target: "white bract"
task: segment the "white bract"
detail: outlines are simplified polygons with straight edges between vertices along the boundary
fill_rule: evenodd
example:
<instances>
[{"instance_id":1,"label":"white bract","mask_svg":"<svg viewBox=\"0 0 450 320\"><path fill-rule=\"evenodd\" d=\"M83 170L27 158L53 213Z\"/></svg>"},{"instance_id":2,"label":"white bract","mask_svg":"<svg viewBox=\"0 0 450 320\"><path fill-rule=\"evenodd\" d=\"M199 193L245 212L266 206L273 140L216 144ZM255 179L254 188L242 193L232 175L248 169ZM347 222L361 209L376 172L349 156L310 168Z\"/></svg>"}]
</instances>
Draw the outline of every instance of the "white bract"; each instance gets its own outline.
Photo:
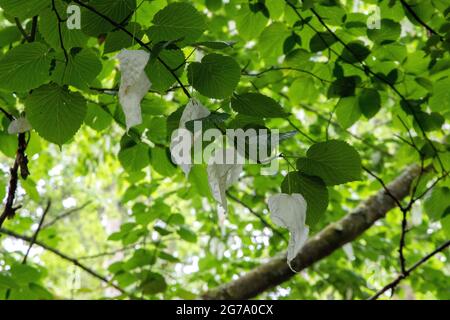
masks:
<instances>
[{"instance_id":1,"label":"white bract","mask_svg":"<svg viewBox=\"0 0 450 320\"><path fill-rule=\"evenodd\" d=\"M198 101L194 99L190 99L180 119L179 125L179 129L174 132L171 139L171 143L170 148L172 156L172 160L178 165L180 165L182 169L186 176L188 176L192 167L191 154L191 149L196 140L201 139L202 132L196 132L195 135L193 133L186 129L186 124L187 122L204 118L210 115L210 111L206 108ZM180 161L174 156L178 149L181 151L185 151L189 153L179 157ZM180 144L187 141L191 144L186 148L177 148ZM189 134L189 137L184 136ZM187 159L187 161L183 160Z\"/></svg>"},{"instance_id":2,"label":"white bract","mask_svg":"<svg viewBox=\"0 0 450 320\"><path fill-rule=\"evenodd\" d=\"M26 118L24 117L19 117L11 122L8 128L8 133L11 134L15 134L24 133L31 130L32 128L30 124Z\"/></svg>"},{"instance_id":3,"label":"white bract","mask_svg":"<svg viewBox=\"0 0 450 320\"><path fill-rule=\"evenodd\" d=\"M411 214L411 222L413 226L417 226L422 224L422 219L423 221L422 214L422 210L420 205L415 205L412 207Z\"/></svg>"},{"instance_id":4,"label":"white bract","mask_svg":"<svg viewBox=\"0 0 450 320\"><path fill-rule=\"evenodd\" d=\"M129 50L123 49L117 56L120 62L121 78L121 82L119 90L119 99L123 109L126 119L126 126L128 131L132 127L142 123L142 119L140 102L147 93L151 86L151 84L144 70L150 58L150 54L142 50Z\"/></svg>"},{"instance_id":5,"label":"white bract","mask_svg":"<svg viewBox=\"0 0 450 320\"><path fill-rule=\"evenodd\" d=\"M243 170L243 164L227 164L227 161L222 157L235 157L235 150L231 148L224 150L219 150L215 153L213 158L211 159L207 168L208 180L211 191L214 198L218 203L218 210L219 220L222 224L227 211L227 202L226 191L233 183L237 182L239 177Z\"/></svg>"},{"instance_id":6,"label":"white bract","mask_svg":"<svg viewBox=\"0 0 450 320\"><path fill-rule=\"evenodd\" d=\"M281 193L271 196L268 200L268 204L272 221L277 225L288 229L290 233L290 239L288 247L287 258L288 264L290 267L290 262L295 258L302 248L308 237L309 231L309 227L305 225L306 219L307 203L303 196L300 194L295 193L290 195L288 194Z\"/></svg>"},{"instance_id":7,"label":"white bract","mask_svg":"<svg viewBox=\"0 0 450 320\"><path fill-rule=\"evenodd\" d=\"M350 261L354 261L355 259L355 257L352 245L351 243L348 243L344 245L343 244L342 248L347 257Z\"/></svg>"}]
</instances>

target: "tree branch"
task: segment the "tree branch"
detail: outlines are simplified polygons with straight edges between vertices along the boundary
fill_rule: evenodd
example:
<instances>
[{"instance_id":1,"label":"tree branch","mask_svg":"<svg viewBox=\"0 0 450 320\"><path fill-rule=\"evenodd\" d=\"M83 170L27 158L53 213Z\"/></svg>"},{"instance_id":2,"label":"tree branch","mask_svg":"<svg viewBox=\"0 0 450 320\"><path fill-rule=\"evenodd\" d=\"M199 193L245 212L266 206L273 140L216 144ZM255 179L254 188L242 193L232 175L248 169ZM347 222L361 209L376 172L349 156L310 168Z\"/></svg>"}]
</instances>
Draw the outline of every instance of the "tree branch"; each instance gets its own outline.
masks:
<instances>
[{"instance_id":1,"label":"tree branch","mask_svg":"<svg viewBox=\"0 0 450 320\"><path fill-rule=\"evenodd\" d=\"M70 257L54 248L51 247L43 243L38 240L35 240L35 244L63 259L69 262L83 270L90 275L111 287L116 289L121 293L133 299L137 299L135 296L129 293L122 288L117 285L113 283L105 277L85 265L78 260L74 258ZM0 233L31 243L34 240L31 238L26 236L20 235L12 231L0 227Z\"/></svg>"},{"instance_id":2,"label":"tree branch","mask_svg":"<svg viewBox=\"0 0 450 320\"><path fill-rule=\"evenodd\" d=\"M382 294L389 290L394 290L401 281L409 276L413 271L426 262L438 253L443 251L448 247L450 246L450 240L449 240L427 255L414 264L412 267L406 270L390 283L384 287L368 300L375 300L379 298Z\"/></svg>"},{"instance_id":3,"label":"tree branch","mask_svg":"<svg viewBox=\"0 0 450 320\"><path fill-rule=\"evenodd\" d=\"M383 218L387 212L396 207L395 201L383 189L359 205L355 210L339 221L331 224L315 236L309 239L298 255L292 262L292 266L295 270L300 271L310 266L316 262L326 257L345 244L354 240L368 229L378 220ZM235 280L218 288L210 290L202 296L206 299L246 299L251 298L288 280L295 275L287 265L285 256L272 259ZM409 195L410 188L414 180L420 174L420 168L417 164L406 168L401 175L387 186L388 190L398 199L403 199Z\"/></svg>"},{"instance_id":4,"label":"tree branch","mask_svg":"<svg viewBox=\"0 0 450 320\"><path fill-rule=\"evenodd\" d=\"M18 185L18 174L20 168L21 177L25 180L29 176L28 163L28 159L25 153L27 147L27 143L25 133L20 133L18 136L18 149L16 155L15 161L13 166L10 170L10 180L8 190L7 198L4 210L0 216L0 229L3 224L5 220L13 218L17 210L21 208L21 206L14 207L14 202Z\"/></svg>"},{"instance_id":5,"label":"tree branch","mask_svg":"<svg viewBox=\"0 0 450 320\"><path fill-rule=\"evenodd\" d=\"M81 6L94 13L105 20L112 24L113 26L122 31L132 38L140 45L146 49L151 53L152 49L139 38L129 31L119 23L98 11L98 10L91 6L78 0L73 0L73 2ZM192 98L189 92L184 85L180 79L172 69L163 59L158 56L157 60L168 70L181 87L183 91L188 98Z\"/></svg>"},{"instance_id":6,"label":"tree branch","mask_svg":"<svg viewBox=\"0 0 450 320\"><path fill-rule=\"evenodd\" d=\"M407 4L405 0L400 0L401 3L406 10L413 16L416 21L420 24L431 34L435 35L439 37L441 41L444 41L445 40L443 36L442 36L432 28L417 15L417 14L408 3Z\"/></svg>"}]
</instances>

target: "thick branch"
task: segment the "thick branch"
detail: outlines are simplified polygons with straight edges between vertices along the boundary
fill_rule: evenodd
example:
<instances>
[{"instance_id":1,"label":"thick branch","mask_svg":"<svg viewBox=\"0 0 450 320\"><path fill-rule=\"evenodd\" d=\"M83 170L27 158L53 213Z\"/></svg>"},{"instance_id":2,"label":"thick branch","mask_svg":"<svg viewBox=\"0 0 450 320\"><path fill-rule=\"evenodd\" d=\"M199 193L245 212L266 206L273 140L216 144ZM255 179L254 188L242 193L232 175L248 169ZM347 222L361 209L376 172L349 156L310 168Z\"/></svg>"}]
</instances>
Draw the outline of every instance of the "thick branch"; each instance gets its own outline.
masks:
<instances>
[{"instance_id":1,"label":"thick branch","mask_svg":"<svg viewBox=\"0 0 450 320\"><path fill-rule=\"evenodd\" d=\"M351 213L339 221L330 225L308 241L298 255L292 262L292 266L295 270L300 271L323 259L345 244L354 240L377 221L385 216L387 212L396 207L395 201L383 189L365 201ZM209 299L246 299L251 298L288 280L295 275L287 265L285 256L275 258L233 281L218 288L205 293L202 298ZM404 170L402 174L387 186L391 194L400 200L408 196L413 181L420 173L420 166L412 165Z\"/></svg>"}]
</instances>

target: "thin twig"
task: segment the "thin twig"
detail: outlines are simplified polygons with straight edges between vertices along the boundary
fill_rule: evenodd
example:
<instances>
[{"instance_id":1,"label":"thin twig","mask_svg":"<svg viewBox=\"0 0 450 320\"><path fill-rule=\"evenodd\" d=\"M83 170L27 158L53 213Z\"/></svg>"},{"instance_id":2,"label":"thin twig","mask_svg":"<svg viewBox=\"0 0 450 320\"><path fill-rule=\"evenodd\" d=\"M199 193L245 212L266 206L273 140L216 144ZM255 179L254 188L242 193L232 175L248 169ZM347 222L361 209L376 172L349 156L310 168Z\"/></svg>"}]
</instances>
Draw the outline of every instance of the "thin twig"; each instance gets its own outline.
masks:
<instances>
[{"instance_id":1,"label":"thin twig","mask_svg":"<svg viewBox=\"0 0 450 320\"><path fill-rule=\"evenodd\" d=\"M27 260L28 257L30 252L38 237L38 235L41 230L46 216L50 209L51 205L51 200L48 200L47 205L41 217L38 227L35 232L31 240L27 251L22 262L22 264L26 264Z\"/></svg>"},{"instance_id":2,"label":"thin twig","mask_svg":"<svg viewBox=\"0 0 450 320\"><path fill-rule=\"evenodd\" d=\"M79 0L73 0L73 2L81 6L94 13L125 33L129 36L133 38L137 43L146 49L151 53L152 49L139 38L129 31L124 27L109 17L103 14L93 7ZM157 60L168 70L181 87L183 91L188 98L192 98L189 92L180 79L172 69L162 58L158 56Z\"/></svg>"},{"instance_id":3,"label":"thin twig","mask_svg":"<svg viewBox=\"0 0 450 320\"><path fill-rule=\"evenodd\" d=\"M389 290L395 290L395 289L399 283L410 275L413 271L426 262L438 253L443 251L448 247L450 246L450 240L440 246L432 252L428 254L417 262L410 268L406 270L395 279L380 290L374 295L368 300L375 300L379 298L382 294Z\"/></svg>"},{"instance_id":4,"label":"thin twig","mask_svg":"<svg viewBox=\"0 0 450 320\"><path fill-rule=\"evenodd\" d=\"M82 205L82 206L71 209L64 213L63 213L44 225L42 228L44 229L49 227L53 225L60 220L65 218L77 212L82 210L88 206L91 202L92 201L89 201Z\"/></svg>"},{"instance_id":5,"label":"thin twig","mask_svg":"<svg viewBox=\"0 0 450 320\"><path fill-rule=\"evenodd\" d=\"M20 18L15 17L14 19L17 27L24 38L27 42L30 42L30 37L25 30L22 25L19 19Z\"/></svg>"},{"instance_id":6,"label":"thin twig","mask_svg":"<svg viewBox=\"0 0 450 320\"><path fill-rule=\"evenodd\" d=\"M66 65L69 61L69 58L68 53L65 47L64 42L62 31L62 23L64 23L65 22L59 14L59 12L58 12L55 4L55 0L52 0L52 12L53 10L55 14L58 22L58 32L59 36L60 46L64 54Z\"/></svg>"},{"instance_id":7,"label":"thin twig","mask_svg":"<svg viewBox=\"0 0 450 320\"><path fill-rule=\"evenodd\" d=\"M405 0L400 0L400 2L405 8L414 18L417 22L423 26L430 33L439 37L440 41L444 41L446 39L442 36L432 28L417 15L417 14L408 3L407 4Z\"/></svg>"},{"instance_id":8,"label":"thin twig","mask_svg":"<svg viewBox=\"0 0 450 320\"><path fill-rule=\"evenodd\" d=\"M111 287L115 288L117 290L121 293L133 299L138 299L133 294L129 293L125 290L119 286L115 284L104 276L98 273L85 265L78 260L67 255L54 248L49 246L42 242L36 239L35 244L48 251L80 268L95 278L106 284ZM0 233L28 242L32 242L32 238L18 234L8 229L0 228Z\"/></svg>"},{"instance_id":9,"label":"thin twig","mask_svg":"<svg viewBox=\"0 0 450 320\"><path fill-rule=\"evenodd\" d=\"M251 213L260 220L263 225L271 230L275 234L276 234L287 243L288 241L283 234L264 219L259 213L254 210L240 199L236 197L228 191L226 193L229 198L235 202L248 209L250 213Z\"/></svg>"}]
</instances>

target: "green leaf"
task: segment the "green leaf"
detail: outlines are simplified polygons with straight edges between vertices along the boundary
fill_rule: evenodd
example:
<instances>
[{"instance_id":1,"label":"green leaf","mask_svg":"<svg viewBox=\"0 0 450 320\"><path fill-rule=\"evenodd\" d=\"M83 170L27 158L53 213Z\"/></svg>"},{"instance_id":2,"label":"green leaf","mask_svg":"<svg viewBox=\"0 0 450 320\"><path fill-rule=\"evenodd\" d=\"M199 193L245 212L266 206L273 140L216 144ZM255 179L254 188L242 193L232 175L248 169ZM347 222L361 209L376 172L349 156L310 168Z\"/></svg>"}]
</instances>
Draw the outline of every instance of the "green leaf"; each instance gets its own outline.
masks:
<instances>
[{"instance_id":1,"label":"green leaf","mask_svg":"<svg viewBox=\"0 0 450 320\"><path fill-rule=\"evenodd\" d=\"M58 145L62 145L71 139L80 128L86 115L86 100L78 93L71 92L55 84L49 84L41 87L35 90L25 101L27 117L33 128L45 139Z\"/></svg>"},{"instance_id":2,"label":"green leaf","mask_svg":"<svg viewBox=\"0 0 450 320\"><path fill-rule=\"evenodd\" d=\"M317 52L322 51L328 48L337 41L336 39L331 33L327 32L321 32L317 33L311 38L309 46L310 46L310 50L313 52Z\"/></svg>"},{"instance_id":3,"label":"green leaf","mask_svg":"<svg viewBox=\"0 0 450 320\"><path fill-rule=\"evenodd\" d=\"M450 206L450 189L446 187L437 187L432 190L431 196L427 197L424 203L424 207L425 211L432 221L437 221L441 219L446 211Z\"/></svg>"},{"instance_id":4,"label":"green leaf","mask_svg":"<svg viewBox=\"0 0 450 320\"><path fill-rule=\"evenodd\" d=\"M260 57L269 64L276 64L278 57L283 56L283 45L286 38L289 34L285 24L278 22L274 22L264 29L259 38L258 42Z\"/></svg>"},{"instance_id":5,"label":"green leaf","mask_svg":"<svg viewBox=\"0 0 450 320\"><path fill-rule=\"evenodd\" d=\"M167 284L164 278L161 274L153 272L147 272L145 278L142 282L140 288L144 294L151 295L163 292L167 289Z\"/></svg>"},{"instance_id":6,"label":"green leaf","mask_svg":"<svg viewBox=\"0 0 450 320\"><path fill-rule=\"evenodd\" d=\"M40 11L44 9L50 5L50 1L46 0L26 0L28 1L20 0L0 0L0 7L9 15L13 17L17 17L22 20L28 18L38 15Z\"/></svg>"},{"instance_id":7,"label":"green leaf","mask_svg":"<svg viewBox=\"0 0 450 320\"><path fill-rule=\"evenodd\" d=\"M377 114L381 107L381 99L380 95L378 91L374 89L362 89L360 95L359 93L358 99L359 107L362 113L368 120Z\"/></svg>"},{"instance_id":8,"label":"green leaf","mask_svg":"<svg viewBox=\"0 0 450 320\"><path fill-rule=\"evenodd\" d=\"M361 160L359 154L355 149L344 141L330 140L331 141L317 143L310 147L305 157L298 159L297 164L297 169L302 172L308 175L321 177L327 186L342 184L353 181L361 180Z\"/></svg>"},{"instance_id":9,"label":"green leaf","mask_svg":"<svg viewBox=\"0 0 450 320\"><path fill-rule=\"evenodd\" d=\"M359 105L358 99L355 97L348 97L344 98L341 98L337 104L335 114L336 112L337 121L343 129L347 129L353 125L357 121L358 121L361 116L361 111Z\"/></svg>"},{"instance_id":10,"label":"green leaf","mask_svg":"<svg viewBox=\"0 0 450 320\"><path fill-rule=\"evenodd\" d=\"M83 49L79 52L69 54L69 59L67 65L64 61L64 56L60 55L59 57L62 61L57 62L55 70L51 78L57 83L61 85L70 85L85 90L89 89L89 85L92 83L102 70L102 64L100 60L93 50L89 49Z\"/></svg>"},{"instance_id":11,"label":"green leaf","mask_svg":"<svg viewBox=\"0 0 450 320\"><path fill-rule=\"evenodd\" d=\"M0 88L13 91L28 91L41 85L49 81L50 70L52 59L47 46L42 43L34 42L36 43L23 44L11 49L0 61Z\"/></svg>"},{"instance_id":12,"label":"green leaf","mask_svg":"<svg viewBox=\"0 0 450 320\"><path fill-rule=\"evenodd\" d=\"M123 168L128 172L134 172L139 171L148 166L149 162L149 150L147 146L141 143L137 144L132 142L130 145L123 146L118 154L118 158Z\"/></svg>"},{"instance_id":13,"label":"green leaf","mask_svg":"<svg viewBox=\"0 0 450 320\"><path fill-rule=\"evenodd\" d=\"M450 111L450 78L445 78L434 83L433 88L433 94L429 101L429 104L432 111L439 112L445 112Z\"/></svg>"},{"instance_id":14,"label":"green leaf","mask_svg":"<svg viewBox=\"0 0 450 320\"><path fill-rule=\"evenodd\" d=\"M370 55L371 51L360 41L355 41L347 44L347 45L344 49L340 57L344 62L349 63L355 63L363 61Z\"/></svg>"},{"instance_id":15,"label":"green leaf","mask_svg":"<svg viewBox=\"0 0 450 320\"><path fill-rule=\"evenodd\" d=\"M150 39L154 44L163 41L168 41L182 39L182 44L191 43L198 39L202 35L206 28L205 21L203 15L196 10L192 5L182 2L179 2L170 4L155 15L153 19L153 26L150 27L147 33Z\"/></svg>"},{"instance_id":16,"label":"green leaf","mask_svg":"<svg viewBox=\"0 0 450 320\"><path fill-rule=\"evenodd\" d=\"M232 58L227 56L216 54L211 54L204 56L201 62L194 62L188 66L188 75L189 83L204 96L219 99L225 98L231 95L239 82L241 70L237 62Z\"/></svg>"},{"instance_id":17,"label":"green leaf","mask_svg":"<svg viewBox=\"0 0 450 320\"><path fill-rule=\"evenodd\" d=\"M151 164L154 170L163 176L173 176L176 172L176 168L174 164L170 161L170 154L167 148L156 147L152 149L151 150Z\"/></svg>"},{"instance_id":18,"label":"green leaf","mask_svg":"<svg viewBox=\"0 0 450 320\"><path fill-rule=\"evenodd\" d=\"M105 43L104 50L104 54L115 52L123 49L128 48L136 44L136 41L133 39L126 33L122 30L116 30L118 31L109 32L106 38ZM131 21L125 28L130 32L140 38L143 36L143 32L141 30L141 26Z\"/></svg>"},{"instance_id":19,"label":"green leaf","mask_svg":"<svg viewBox=\"0 0 450 320\"><path fill-rule=\"evenodd\" d=\"M295 172L290 172L284 179L281 186L282 192L287 194L298 193L304 197L307 203L306 224L312 226L321 220L327 208L329 199L328 190L324 182L319 177L309 176L297 171Z\"/></svg>"},{"instance_id":20,"label":"green leaf","mask_svg":"<svg viewBox=\"0 0 450 320\"><path fill-rule=\"evenodd\" d=\"M196 243L197 241L197 237L195 233L191 230L186 227L180 227L180 228L177 232L181 238L182 239L188 242L192 243Z\"/></svg>"},{"instance_id":21,"label":"green leaf","mask_svg":"<svg viewBox=\"0 0 450 320\"><path fill-rule=\"evenodd\" d=\"M160 61L156 59L152 59L148 64L145 69L147 75L152 84L152 89L157 91L163 93L167 90L176 82L175 78ZM183 74L184 68L183 66L185 59L183 52L180 50L164 50L160 52L159 57L172 69L177 69L173 72L179 77Z\"/></svg>"},{"instance_id":22,"label":"green leaf","mask_svg":"<svg viewBox=\"0 0 450 320\"><path fill-rule=\"evenodd\" d=\"M374 41L375 43L382 44L386 42L392 42L398 39L401 33L401 25L393 20L387 19L381 19L381 25L379 29L367 29L367 34L370 40Z\"/></svg>"},{"instance_id":23,"label":"green leaf","mask_svg":"<svg viewBox=\"0 0 450 320\"><path fill-rule=\"evenodd\" d=\"M39 31L42 36L49 45L56 50L61 51L61 42L59 32L57 15L50 7L41 13L39 21ZM61 22L60 24L63 43L66 50L76 47L83 47L87 42L88 38L81 30L75 29L67 29L67 22ZM67 20L67 10L68 4L64 3L60 0L56 0L55 3L58 14L63 20Z\"/></svg>"},{"instance_id":24,"label":"green leaf","mask_svg":"<svg viewBox=\"0 0 450 320\"><path fill-rule=\"evenodd\" d=\"M2 28L0 31L0 48L7 46L21 39L21 35L17 27L15 26L10 26L8 27Z\"/></svg>"},{"instance_id":25,"label":"green leaf","mask_svg":"<svg viewBox=\"0 0 450 320\"><path fill-rule=\"evenodd\" d=\"M261 11L254 12L250 10L248 5L242 5L242 7L239 11L236 17L236 25L240 36L245 40L249 40L257 38L267 24L268 20Z\"/></svg>"},{"instance_id":26,"label":"green leaf","mask_svg":"<svg viewBox=\"0 0 450 320\"><path fill-rule=\"evenodd\" d=\"M131 16L136 7L136 0L94 0L89 2L89 5L96 9L101 14L108 17L117 23L122 23ZM82 7L81 14L81 25L82 31L91 36L97 36L100 34L104 34L115 29L115 26L100 16L88 9Z\"/></svg>"},{"instance_id":27,"label":"green leaf","mask_svg":"<svg viewBox=\"0 0 450 320\"><path fill-rule=\"evenodd\" d=\"M335 80L330 86L328 92L328 98L339 97L345 97L354 96L355 92L355 90L359 77L353 76L349 77L346 77Z\"/></svg>"},{"instance_id":28,"label":"green leaf","mask_svg":"<svg viewBox=\"0 0 450 320\"><path fill-rule=\"evenodd\" d=\"M231 100L231 105L233 110L241 114L257 117L264 118L273 118L286 117L288 114L283 109L278 102L271 98L266 96L259 93L246 93L239 95L235 95Z\"/></svg>"}]
</instances>

